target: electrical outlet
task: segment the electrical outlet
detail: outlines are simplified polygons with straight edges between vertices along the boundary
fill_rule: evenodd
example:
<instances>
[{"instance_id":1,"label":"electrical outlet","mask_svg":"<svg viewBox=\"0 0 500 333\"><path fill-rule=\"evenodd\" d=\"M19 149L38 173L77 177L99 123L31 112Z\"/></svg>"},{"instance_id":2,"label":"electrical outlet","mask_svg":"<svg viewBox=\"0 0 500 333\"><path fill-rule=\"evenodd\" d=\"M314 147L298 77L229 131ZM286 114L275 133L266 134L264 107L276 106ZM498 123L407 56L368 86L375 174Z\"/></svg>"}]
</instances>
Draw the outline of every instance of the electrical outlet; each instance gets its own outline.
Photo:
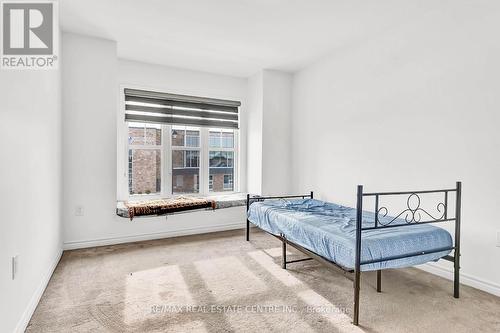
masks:
<instances>
[{"instance_id":1,"label":"electrical outlet","mask_svg":"<svg viewBox=\"0 0 500 333\"><path fill-rule=\"evenodd\" d=\"M17 255L12 257L11 265L12 275L12 280L15 280L17 273L18 260L18 256Z\"/></svg>"},{"instance_id":2,"label":"electrical outlet","mask_svg":"<svg viewBox=\"0 0 500 333\"><path fill-rule=\"evenodd\" d=\"M84 216L84 207L80 206L77 206L75 209L75 216Z\"/></svg>"}]
</instances>

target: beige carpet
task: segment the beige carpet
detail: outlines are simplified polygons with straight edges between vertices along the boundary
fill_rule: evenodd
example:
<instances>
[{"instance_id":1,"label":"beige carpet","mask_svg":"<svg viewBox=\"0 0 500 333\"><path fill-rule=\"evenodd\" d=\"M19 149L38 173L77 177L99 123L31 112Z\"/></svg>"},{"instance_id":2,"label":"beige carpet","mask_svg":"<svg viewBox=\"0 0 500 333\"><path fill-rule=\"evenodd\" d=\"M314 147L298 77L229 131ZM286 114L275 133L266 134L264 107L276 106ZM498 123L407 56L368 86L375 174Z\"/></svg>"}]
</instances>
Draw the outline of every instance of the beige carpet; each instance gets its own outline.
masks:
<instances>
[{"instance_id":1,"label":"beige carpet","mask_svg":"<svg viewBox=\"0 0 500 333\"><path fill-rule=\"evenodd\" d=\"M383 271L382 293L378 294L374 288L376 279L373 273L362 273L360 327L351 326L352 300L352 282L314 261L307 261L289 265L286 271L280 268L280 241L261 232L252 232L251 242L244 241L242 231L234 231L72 251L65 252L29 325L27 332L285 332L500 332L500 298L463 285L460 300L452 298L452 282L413 268ZM291 251L293 259L302 258L301 254Z\"/></svg>"}]
</instances>

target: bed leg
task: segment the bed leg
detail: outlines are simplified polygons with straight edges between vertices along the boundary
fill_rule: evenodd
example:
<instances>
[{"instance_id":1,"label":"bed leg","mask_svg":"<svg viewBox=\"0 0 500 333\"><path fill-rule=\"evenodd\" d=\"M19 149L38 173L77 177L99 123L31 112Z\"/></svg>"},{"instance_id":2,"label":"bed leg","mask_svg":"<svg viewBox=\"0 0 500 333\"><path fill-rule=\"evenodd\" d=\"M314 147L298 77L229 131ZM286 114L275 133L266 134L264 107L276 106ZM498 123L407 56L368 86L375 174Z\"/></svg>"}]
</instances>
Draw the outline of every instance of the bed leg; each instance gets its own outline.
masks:
<instances>
[{"instance_id":1,"label":"bed leg","mask_svg":"<svg viewBox=\"0 0 500 333\"><path fill-rule=\"evenodd\" d=\"M281 233L282 247L282 268L285 269L286 269L286 260L287 262L286 253L286 239L284 235L282 234Z\"/></svg>"},{"instance_id":2,"label":"bed leg","mask_svg":"<svg viewBox=\"0 0 500 333\"><path fill-rule=\"evenodd\" d=\"M377 270L377 292L381 293L381 270Z\"/></svg>"},{"instance_id":3,"label":"bed leg","mask_svg":"<svg viewBox=\"0 0 500 333\"><path fill-rule=\"evenodd\" d=\"M362 216L363 194L363 185L358 185L357 191L356 222L356 239L355 260L354 275L355 273L354 282L354 300L353 323L354 325L358 326L359 322L359 309L360 287L361 261L361 247L362 225Z\"/></svg>"},{"instance_id":4,"label":"bed leg","mask_svg":"<svg viewBox=\"0 0 500 333\"><path fill-rule=\"evenodd\" d=\"M456 208L455 215L455 239L454 262L454 297L459 299L459 290L460 284L459 280L460 262L460 235L461 213L461 182L456 182L456 201L455 210Z\"/></svg>"},{"instance_id":5,"label":"bed leg","mask_svg":"<svg viewBox=\"0 0 500 333\"><path fill-rule=\"evenodd\" d=\"M249 233L250 223L248 219L248 214L250 203L250 194L247 194L246 203L246 211L247 215L246 226L246 241L249 241Z\"/></svg>"},{"instance_id":6,"label":"bed leg","mask_svg":"<svg viewBox=\"0 0 500 333\"><path fill-rule=\"evenodd\" d=\"M360 271L355 271L354 286L354 303L353 320L353 324L357 326L359 325L359 308L360 288Z\"/></svg>"}]
</instances>

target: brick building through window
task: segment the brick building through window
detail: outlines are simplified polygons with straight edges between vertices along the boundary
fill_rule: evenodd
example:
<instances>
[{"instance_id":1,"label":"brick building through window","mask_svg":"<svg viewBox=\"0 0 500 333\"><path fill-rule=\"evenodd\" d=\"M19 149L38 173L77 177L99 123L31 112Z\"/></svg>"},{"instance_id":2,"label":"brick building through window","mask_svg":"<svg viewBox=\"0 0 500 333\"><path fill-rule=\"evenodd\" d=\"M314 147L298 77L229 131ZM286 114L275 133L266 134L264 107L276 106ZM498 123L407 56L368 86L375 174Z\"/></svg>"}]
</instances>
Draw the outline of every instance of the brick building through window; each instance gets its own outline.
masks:
<instances>
[{"instance_id":1,"label":"brick building through window","mask_svg":"<svg viewBox=\"0 0 500 333\"><path fill-rule=\"evenodd\" d=\"M200 188L200 177L208 177L205 181L209 192L219 192L234 191L235 167L235 135L234 130L213 129L202 129L183 126L167 126L130 122L128 126L128 182L130 195L143 194L186 194L204 192ZM162 168L167 159L168 156L171 176L168 189L163 189ZM207 159L205 163L201 160L202 152L202 134L206 135L205 140L206 150L203 155ZM204 165L207 171L202 170ZM168 140L164 140L168 136Z\"/></svg>"}]
</instances>

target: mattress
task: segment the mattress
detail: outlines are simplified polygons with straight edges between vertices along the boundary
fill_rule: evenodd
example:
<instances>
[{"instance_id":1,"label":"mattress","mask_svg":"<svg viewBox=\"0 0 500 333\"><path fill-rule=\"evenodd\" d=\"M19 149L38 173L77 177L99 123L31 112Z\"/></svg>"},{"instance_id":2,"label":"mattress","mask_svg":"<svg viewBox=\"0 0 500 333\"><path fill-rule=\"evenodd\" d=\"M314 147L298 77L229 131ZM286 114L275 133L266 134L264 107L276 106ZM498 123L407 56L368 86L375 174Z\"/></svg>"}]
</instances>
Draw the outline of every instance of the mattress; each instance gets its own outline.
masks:
<instances>
[{"instance_id":1,"label":"mattress","mask_svg":"<svg viewBox=\"0 0 500 333\"><path fill-rule=\"evenodd\" d=\"M255 202L250 205L248 213L249 221L270 233L276 235L284 234L287 239L347 269L353 269L355 261L356 209L336 204L313 199L288 200L280 199ZM406 226L368 230L362 231L361 254L361 262L384 259L396 256L424 251L431 251L444 249L452 247L452 238L449 232L441 228L428 224L415 224L411 226ZM449 254L452 250L444 250L439 252L410 257L365 264L361 266L361 271L366 271L390 268L398 268L414 266L431 261L436 261ZM363 211L363 227L369 227L374 225L374 213ZM385 222L393 218L387 217L379 217L380 221ZM404 220L396 220L392 224L406 224Z\"/></svg>"}]
</instances>

